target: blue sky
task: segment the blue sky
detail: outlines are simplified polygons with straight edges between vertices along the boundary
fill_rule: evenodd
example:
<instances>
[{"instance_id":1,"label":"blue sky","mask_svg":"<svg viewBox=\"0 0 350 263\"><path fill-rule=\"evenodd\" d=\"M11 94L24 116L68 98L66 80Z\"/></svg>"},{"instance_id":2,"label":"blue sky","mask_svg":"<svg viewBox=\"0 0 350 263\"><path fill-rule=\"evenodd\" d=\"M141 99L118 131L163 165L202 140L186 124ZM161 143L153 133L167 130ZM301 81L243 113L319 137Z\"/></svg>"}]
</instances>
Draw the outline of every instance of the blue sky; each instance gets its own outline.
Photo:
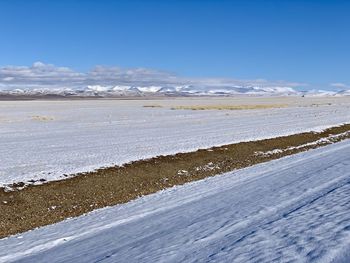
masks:
<instances>
[{"instance_id":1,"label":"blue sky","mask_svg":"<svg viewBox=\"0 0 350 263\"><path fill-rule=\"evenodd\" d=\"M349 89L350 81L349 67L350 57L350 1L208 1L149 1L63 0L57 1L31 0L1 0L0 5L0 66L10 65L28 66L37 61L68 67L80 72L85 72L98 65L132 68L141 67L168 71L181 76L192 77L220 77L239 79L256 79L279 80L302 83L305 88L330 88L330 83L343 83Z\"/></svg>"}]
</instances>

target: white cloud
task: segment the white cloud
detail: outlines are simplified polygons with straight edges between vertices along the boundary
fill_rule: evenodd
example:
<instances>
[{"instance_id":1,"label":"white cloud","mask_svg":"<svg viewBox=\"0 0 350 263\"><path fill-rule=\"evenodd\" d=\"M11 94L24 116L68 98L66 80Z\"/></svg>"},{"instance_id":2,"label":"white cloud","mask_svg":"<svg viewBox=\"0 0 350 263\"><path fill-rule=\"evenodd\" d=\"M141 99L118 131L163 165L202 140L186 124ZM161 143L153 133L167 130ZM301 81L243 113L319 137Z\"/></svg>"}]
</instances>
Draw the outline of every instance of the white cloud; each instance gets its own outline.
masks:
<instances>
[{"instance_id":1,"label":"white cloud","mask_svg":"<svg viewBox=\"0 0 350 263\"><path fill-rule=\"evenodd\" d=\"M188 78L177 76L167 72L143 68L137 68L127 69L116 67L97 66L88 72L78 72L66 67L58 67L51 64L45 64L41 62L36 62L31 66L10 66L0 67L0 89L5 90L9 90L18 88L23 89L28 89L43 88L47 89L68 88L72 89L77 88L84 88L90 86L136 86L140 87L153 86L167 86L190 85L201 87L209 87L213 88L230 87L234 86L239 87L243 87L254 86L268 88L275 88L279 87L290 88L305 86L305 84L292 82L280 81L269 81L264 79L248 80L242 80L219 78Z\"/></svg>"},{"instance_id":2,"label":"white cloud","mask_svg":"<svg viewBox=\"0 0 350 263\"><path fill-rule=\"evenodd\" d=\"M68 68L64 67L57 67L53 65L49 64L45 64L40 62L35 62L32 66L28 67L20 66L7 66L0 68L0 85L6 88L22 88L45 87L53 87L51 88L66 86L74 86L84 82L85 74L76 72Z\"/></svg>"},{"instance_id":3,"label":"white cloud","mask_svg":"<svg viewBox=\"0 0 350 263\"><path fill-rule=\"evenodd\" d=\"M350 86L343 83L331 83L330 86L335 88L350 89Z\"/></svg>"}]
</instances>

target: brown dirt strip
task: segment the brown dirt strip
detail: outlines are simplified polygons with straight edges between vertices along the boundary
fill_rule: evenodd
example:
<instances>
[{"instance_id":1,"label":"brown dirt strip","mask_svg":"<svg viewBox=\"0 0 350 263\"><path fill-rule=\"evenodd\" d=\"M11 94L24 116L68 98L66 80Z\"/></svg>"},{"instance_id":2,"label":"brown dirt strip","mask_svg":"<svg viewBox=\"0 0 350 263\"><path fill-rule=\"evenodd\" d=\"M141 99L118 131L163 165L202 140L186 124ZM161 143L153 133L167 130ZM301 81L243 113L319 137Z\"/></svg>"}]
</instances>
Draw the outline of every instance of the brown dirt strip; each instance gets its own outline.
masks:
<instances>
[{"instance_id":1,"label":"brown dirt strip","mask_svg":"<svg viewBox=\"0 0 350 263\"><path fill-rule=\"evenodd\" d=\"M149 159L136 161L122 166L104 168L91 172L78 174L71 178L64 180L46 183L39 185L30 185L21 190L15 188L22 185L22 184L13 185L14 190L9 192L0 187L0 238L64 220L69 217L75 217L99 208L124 203L141 196L153 193L163 189L212 176L222 173L264 162L342 140L350 137L350 124L338 126L317 133L311 132L263 140L244 142L190 152L167 156L160 156ZM340 135L329 140L312 145L303 145L336 134ZM260 153L271 151L275 149L290 149L285 151L265 155ZM301 146L295 149L289 147Z\"/></svg>"}]
</instances>

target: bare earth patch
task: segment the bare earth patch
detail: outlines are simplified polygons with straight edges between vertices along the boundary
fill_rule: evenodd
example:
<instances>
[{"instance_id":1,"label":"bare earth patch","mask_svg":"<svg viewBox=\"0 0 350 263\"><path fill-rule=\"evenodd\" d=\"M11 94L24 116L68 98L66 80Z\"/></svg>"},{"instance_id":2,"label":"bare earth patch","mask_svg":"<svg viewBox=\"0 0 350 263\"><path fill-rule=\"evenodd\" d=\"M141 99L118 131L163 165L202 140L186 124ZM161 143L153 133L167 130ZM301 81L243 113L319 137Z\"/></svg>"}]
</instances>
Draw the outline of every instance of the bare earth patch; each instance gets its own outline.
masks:
<instances>
[{"instance_id":1,"label":"bare earth patch","mask_svg":"<svg viewBox=\"0 0 350 263\"><path fill-rule=\"evenodd\" d=\"M65 180L45 183L38 185L27 185L31 182L11 184L12 192L0 187L0 237L4 237L29 230L38 227L58 222L70 217L78 216L98 208L124 203L141 196L153 193L163 189L238 169L321 146L337 142L350 137L350 124L338 126L319 132L310 132L264 140L244 142L199 150L195 152L177 154L166 156L160 156L149 159L136 161L125 165L99 169L93 172L77 174Z\"/></svg>"},{"instance_id":2,"label":"bare earth patch","mask_svg":"<svg viewBox=\"0 0 350 263\"><path fill-rule=\"evenodd\" d=\"M157 104L151 104L147 105L143 105L144 108L161 108L164 106Z\"/></svg>"}]
</instances>

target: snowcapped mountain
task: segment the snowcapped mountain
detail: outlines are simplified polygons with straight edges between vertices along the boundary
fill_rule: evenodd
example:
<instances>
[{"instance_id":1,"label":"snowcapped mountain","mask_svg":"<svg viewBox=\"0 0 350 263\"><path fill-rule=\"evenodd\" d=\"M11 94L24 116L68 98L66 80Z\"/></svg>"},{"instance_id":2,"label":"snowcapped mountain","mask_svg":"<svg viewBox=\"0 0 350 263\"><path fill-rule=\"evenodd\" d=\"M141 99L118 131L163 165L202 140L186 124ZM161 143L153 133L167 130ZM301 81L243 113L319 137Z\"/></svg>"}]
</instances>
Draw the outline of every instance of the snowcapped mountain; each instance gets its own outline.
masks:
<instances>
[{"instance_id":1,"label":"snowcapped mountain","mask_svg":"<svg viewBox=\"0 0 350 263\"><path fill-rule=\"evenodd\" d=\"M327 97L332 96L336 97L345 96L350 96L350 90L331 91L328 90L310 90L302 93L304 94L302 95L309 97Z\"/></svg>"},{"instance_id":2,"label":"snowcapped mountain","mask_svg":"<svg viewBox=\"0 0 350 263\"><path fill-rule=\"evenodd\" d=\"M0 90L0 96L35 97L45 97L49 96L70 97L131 97L160 96L238 96L242 95L255 96L350 96L350 90L334 91L313 90L302 92L289 87L269 87L247 86L205 86L201 85L165 86L135 86L123 85L113 86L89 85L81 88L43 88L25 89L21 88L6 90Z\"/></svg>"},{"instance_id":3,"label":"snowcapped mountain","mask_svg":"<svg viewBox=\"0 0 350 263\"><path fill-rule=\"evenodd\" d=\"M143 68L123 68L115 67L97 66L86 72L79 72L66 67L59 67L51 64L47 64L40 62L36 62L31 66L12 66L0 67L0 98L25 97L109 97L180 96L238 96L242 95L253 96L349 96L349 86L342 83L333 83L331 87L345 90L339 91L327 91L317 90L299 91L304 87L309 87L307 83L303 83L280 80L252 79L243 79L203 77L191 77L179 76L173 73L158 70Z\"/></svg>"}]
</instances>

